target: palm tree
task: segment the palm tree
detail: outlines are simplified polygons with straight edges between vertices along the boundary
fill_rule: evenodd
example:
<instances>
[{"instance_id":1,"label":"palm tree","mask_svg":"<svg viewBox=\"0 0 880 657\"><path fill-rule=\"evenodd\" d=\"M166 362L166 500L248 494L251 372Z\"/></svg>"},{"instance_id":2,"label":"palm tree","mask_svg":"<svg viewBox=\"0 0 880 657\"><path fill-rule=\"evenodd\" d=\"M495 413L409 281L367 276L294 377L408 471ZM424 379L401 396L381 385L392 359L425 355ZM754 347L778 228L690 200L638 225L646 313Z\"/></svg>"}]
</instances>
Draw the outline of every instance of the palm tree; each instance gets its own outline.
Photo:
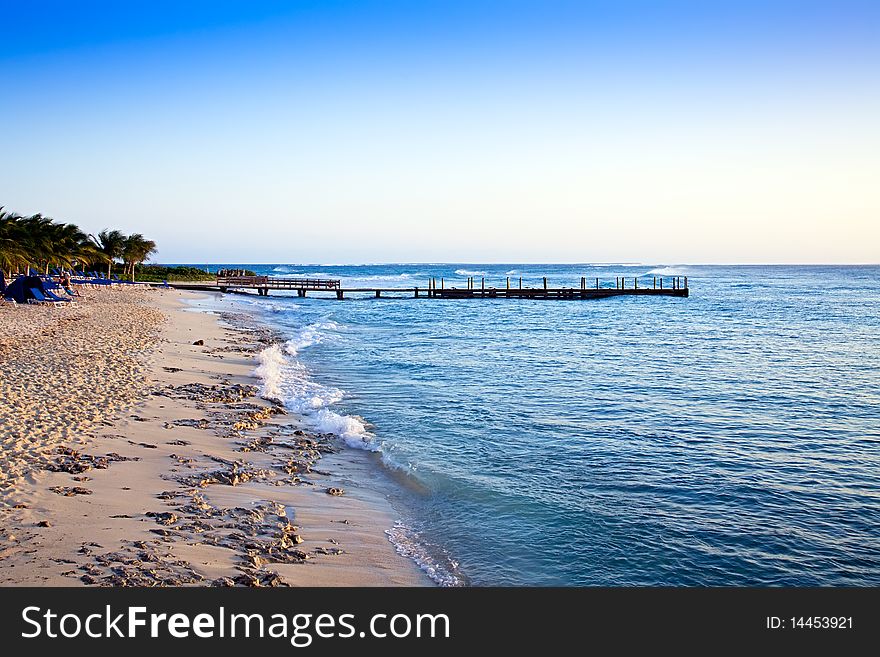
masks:
<instances>
[{"instance_id":1,"label":"palm tree","mask_svg":"<svg viewBox=\"0 0 880 657\"><path fill-rule=\"evenodd\" d=\"M99 262L107 262L107 276L111 277L114 260L122 258L133 279L135 266L147 260L156 250L156 243L138 234L127 237L118 230L103 230L97 236L87 235L74 224L57 222L38 213L30 216L23 216L6 210L0 205L0 268L10 273L14 270L36 268L48 273L52 266L67 267L90 265Z\"/></svg>"},{"instance_id":2,"label":"palm tree","mask_svg":"<svg viewBox=\"0 0 880 657\"><path fill-rule=\"evenodd\" d=\"M26 268L30 269L32 265L40 269L44 264L47 268L53 254L54 221L38 213L27 217L22 217L18 222L19 230L19 240L24 251Z\"/></svg>"},{"instance_id":3,"label":"palm tree","mask_svg":"<svg viewBox=\"0 0 880 657\"><path fill-rule=\"evenodd\" d=\"M26 251L22 242L23 238L21 223L22 217L16 213L5 211L4 207L0 207L0 267L9 272L26 264Z\"/></svg>"},{"instance_id":4,"label":"palm tree","mask_svg":"<svg viewBox=\"0 0 880 657\"><path fill-rule=\"evenodd\" d=\"M76 264L89 264L103 259L86 234L74 224L59 224L54 224L51 237L53 247L52 262L57 265L70 268Z\"/></svg>"},{"instance_id":5,"label":"palm tree","mask_svg":"<svg viewBox=\"0 0 880 657\"><path fill-rule=\"evenodd\" d=\"M91 266L97 263L104 261L103 253L99 250L91 240L88 235L83 234L82 238L73 248L73 257L72 266L78 266L84 271L87 265Z\"/></svg>"},{"instance_id":6,"label":"palm tree","mask_svg":"<svg viewBox=\"0 0 880 657\"><path fill-rule=\"evenodd\" d=\"M145 239L142 234L136 233L131 235L125 240L122 253L122 257L131 279L133 282L135 279L135 266L140 264L149 259L149 256L156 252L156 244L154 241Z\"/></svg>"},{"instance_id":7,"label":"palm tree","mask_svg":"<svg viewBox=\"0 0 880 657\"><path fill-rule=\"evenodd\" d=\"M106 277L110 278L112 271L112 267L114 260L121 257L124 249L126 237L121 231L104 229L98 234L97 238L93 235L88 236L100 253L102 258L107 264L108 268Z\"/></svg>"}]
</instances>

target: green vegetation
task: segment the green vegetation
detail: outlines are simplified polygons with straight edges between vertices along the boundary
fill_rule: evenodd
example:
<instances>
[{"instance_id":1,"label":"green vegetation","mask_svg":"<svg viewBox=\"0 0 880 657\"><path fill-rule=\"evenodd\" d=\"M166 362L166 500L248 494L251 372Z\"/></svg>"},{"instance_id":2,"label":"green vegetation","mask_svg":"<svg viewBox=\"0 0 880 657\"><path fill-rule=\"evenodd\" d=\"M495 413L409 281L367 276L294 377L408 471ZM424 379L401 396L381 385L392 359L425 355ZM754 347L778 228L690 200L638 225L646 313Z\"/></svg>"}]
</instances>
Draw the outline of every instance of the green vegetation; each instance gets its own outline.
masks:
<instances>
[{"instance_id":1,"label":"green vegetation","mask_svg":"<svg viewBox=\"0 0 880 657\"><path fill-rule=\"evenodd\" d=\"M216 272L207 272L203 269L191 266L170 266L154 264L147 265L136 265L134 272L137 280L144 282L180 281L213 281L216 277ZM249 276L257 275L251 270L242 270L242 275Z\"/></svg>"},{"instance_id":2,"label":"green vegetation","mask_svg":"<svg viewBox=\"0 0 880 657\"><path fill-rule=\"evenodd\" d=\"M74 224L59 222L39 214L23 216L5 210L0 205L0 267L10 274L16 271L27 272L31 267L47 275L53 267L83 270L106 264L108 278L112 273L113 265L119 260L123 266L123 273L130 278L136 275L136 268L156 252L156 244L137 233L128 236L117 230L103 230L96 236L85 233Z\"/></svg>"},{"instance_id":3,"label":"green vegetation","mask_svg":"<svg viewBox=\"0 0 880 657\"><path fill-rule=\"evenodd\" d=\"M134 270L136 280L149 282L176 281L211 281L215 279L216 275L196 267L184 266L168 266L151 264L149 265L137 265Z\"/></svg>"}]
</instances>

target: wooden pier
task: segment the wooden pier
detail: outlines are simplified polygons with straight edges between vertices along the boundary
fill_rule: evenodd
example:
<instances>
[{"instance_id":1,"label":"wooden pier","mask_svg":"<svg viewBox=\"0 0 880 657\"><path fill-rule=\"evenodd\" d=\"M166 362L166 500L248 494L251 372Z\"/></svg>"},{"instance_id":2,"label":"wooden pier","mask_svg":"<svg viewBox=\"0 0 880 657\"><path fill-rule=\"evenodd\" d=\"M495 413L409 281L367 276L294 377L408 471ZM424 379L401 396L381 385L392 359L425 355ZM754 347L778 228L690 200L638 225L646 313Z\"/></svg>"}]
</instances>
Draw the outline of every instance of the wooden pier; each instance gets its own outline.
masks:
<instances>
[{"instance_id":1,"label":"wooden pier","mask_svg":"<svg viewBox=\"0 0 880 657\"><path fill-rule=\"evenodd\" d=\"M255 291L259 296L267 296L270 291L296 291L298 297L306 297L308 293L332 293L338 301L345 299L347 295L367 295L377 298L481 299L516 299L561 300L599 299L617 296L654 296L689 297L688 277L617 277L614 283L581 277L579 287L549 287L546 277L540 286L535 287L523 286L522 278L513 281L507 276L503 287L487 286L485 278L481 278L478 286L475 277L468 278L466 287L447 287L443 278L430 278L425 287L341 287L341 280L327 279L289 278L261 276L218 276L215 283L169 283L170 287L181 289L214 290L229 292Z\"/></svg>"},{"instance_id":2,"label":"wooden pier","mask_svg":"<svg viewBox=\"0 0 880 657\"><path fill-rule=\"evenodd\" d=\"M222 293L234 289L256 289L259 295L267 295L269 290L294 290L298 292L298 296L305 296L305 291L337 291L340 287L340 281L328 279L288 278L261 276L217 276L216 285Z\"/></svg>"}]
</instances>

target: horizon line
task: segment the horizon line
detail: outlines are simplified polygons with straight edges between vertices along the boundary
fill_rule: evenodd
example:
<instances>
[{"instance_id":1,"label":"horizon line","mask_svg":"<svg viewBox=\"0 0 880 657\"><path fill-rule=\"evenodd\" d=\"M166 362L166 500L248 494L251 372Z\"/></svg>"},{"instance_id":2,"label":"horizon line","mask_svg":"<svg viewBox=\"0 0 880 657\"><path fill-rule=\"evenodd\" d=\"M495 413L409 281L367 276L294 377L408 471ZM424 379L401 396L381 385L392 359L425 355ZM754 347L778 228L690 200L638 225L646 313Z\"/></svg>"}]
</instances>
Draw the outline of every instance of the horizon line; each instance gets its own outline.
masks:
<instances>
[{"instance_id":1,"label":"horizon line","mask_svg":"<svg viewBox=\"0 0 880 657\"><path fill-rule=\"evenodd\" d=\"M744 267L781 266L822 267L830 266L845 267L869 267L880 266L880 262L703 262L603 262L499 261L491 262L467 261L397 262L393 261L381 262L319 263L267 262L244 262L224 261L210 262L206 261L174 262L146 262L144 266L155 265L161 266L182 265L203 265L207 266L218 265L265 265L311 267L352 267L420 265L536 265L571 266L739 266Z\"/></svg>"}]
</instances>

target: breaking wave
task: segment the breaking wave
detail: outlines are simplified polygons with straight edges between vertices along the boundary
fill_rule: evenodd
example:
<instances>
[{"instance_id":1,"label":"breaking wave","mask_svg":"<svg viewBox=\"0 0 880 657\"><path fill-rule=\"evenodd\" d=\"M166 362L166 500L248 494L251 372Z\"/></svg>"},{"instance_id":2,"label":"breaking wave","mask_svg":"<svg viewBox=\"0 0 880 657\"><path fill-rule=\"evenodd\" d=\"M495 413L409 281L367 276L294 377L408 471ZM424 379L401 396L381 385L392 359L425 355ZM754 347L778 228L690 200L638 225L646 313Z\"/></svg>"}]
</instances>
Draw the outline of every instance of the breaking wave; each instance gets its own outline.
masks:
<instances>
[{"instance_id":1,"label":"breaking wave","mask_svg":"<svg viewBox=\"0 0 880 657\"><path fill-rule=\"evenodd\" d=\"M248 303L265 311L273 313L282 313L300 308L300 305L295 303L275 302L267 302L260 300L253 300Z\"/></svg>"},{"instance_id":2,"label":"breaking wave","mask_svg":"<svg viewBox=\"0 0 880 657\"><path fill-rule=\"evenodd\" d=\"M419 532L401 521L397 521L391 529L386 530L386 534L398 553L413 560L433 581L441 586L450 587L466 586L467 582L459 573L459 564L450 557L448 553L440 548L431 550L423 540Z\"/></svg>"},{"instance_id":3,"label":"breaking wave","mask_svg":"<svg viewBox=\"0 0 880 657\"><path fill-rule=\"evenodd\" d=\"M682 276L690 274L688 269L682 267L666 266L653 269L647 272L646 275L671 276Z\"/></svg>"},{"instance_id":4,"label":"breaking wave","mask_svg":"<svg viewBox=\"0 0 880 657\"><path fill-rule=\"evenodd\" d=\"M427 274L419 272L408 273L377 275L357 276L345 277L349 280L356 281L400 281L423 277L427 278Z\"/></svg>"},{"instance_id":5,"label":"breaking wave","mask_svg":"<svg viewBox=\"0 0 880 657\"><path fill-rule=\"evenodd\" d=\"M325 341L341 326L331 320L311 324L300 329L296 335L285 343L272 345L258 354L258 365L254 372L262 382L261 395L266 398L280 401L288 410L299 415L309 428L320 433L329 433L337 436L350 446L369 451L378 451L378 447L363 418L355 415L347 415L336 412L332 407L344 398L344 391L336 387L326 386L314 381L305 365L296 358L302 350Z\"/></svg>"}]
</instances>

